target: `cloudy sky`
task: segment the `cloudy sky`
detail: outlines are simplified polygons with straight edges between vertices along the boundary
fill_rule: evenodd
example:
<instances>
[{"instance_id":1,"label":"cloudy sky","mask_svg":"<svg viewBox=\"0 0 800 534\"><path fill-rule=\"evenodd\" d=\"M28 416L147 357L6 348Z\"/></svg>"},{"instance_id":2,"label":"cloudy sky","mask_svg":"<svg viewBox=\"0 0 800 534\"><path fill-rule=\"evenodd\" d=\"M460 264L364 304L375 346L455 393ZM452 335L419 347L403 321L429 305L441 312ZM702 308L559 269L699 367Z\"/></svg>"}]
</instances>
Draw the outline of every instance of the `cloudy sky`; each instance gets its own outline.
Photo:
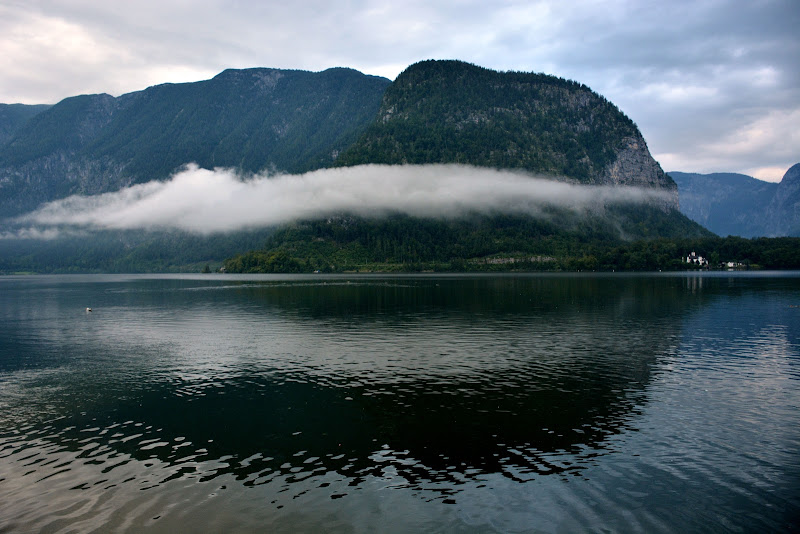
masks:
<instances>
[{"instance_id":1,"label":"cloudy sky","mask_svg":"<svg viewBox=\"0 0 800 534\"><path fill-rule=\"evenodd\" d=\"M298 0L287 2L256 0L138 0L134 2L102 2L98 0L0 0L0 103L53 103L74 94L107 92L115 96L159 83L204 80L227 68L270 67L315 70L344 66L393 79L409 64L425 59L460 59L493 69L543 72L583 82L618 105L642 129L651 151L665 169L692 172L739 172L777 182L789 166L800 161L800 33L800 0L568 0L452 0L448 1Z\"/></svg>"}]
</instances>

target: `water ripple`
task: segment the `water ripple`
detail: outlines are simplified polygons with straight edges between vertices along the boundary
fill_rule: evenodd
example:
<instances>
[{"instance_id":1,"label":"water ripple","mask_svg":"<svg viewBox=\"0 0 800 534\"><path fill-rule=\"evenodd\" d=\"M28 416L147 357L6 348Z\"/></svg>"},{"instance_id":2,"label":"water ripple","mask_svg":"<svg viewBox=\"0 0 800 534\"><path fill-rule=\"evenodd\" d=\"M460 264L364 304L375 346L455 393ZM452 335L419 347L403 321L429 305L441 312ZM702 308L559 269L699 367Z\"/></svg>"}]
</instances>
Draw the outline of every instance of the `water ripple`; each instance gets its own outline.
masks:
<instances>
[{"instance_id":1,"label":"water ripple","mask_svg":"<svg viewBox=\"0 0 800 534\"><path fill-rule=\"evenodd\" d=\"M793 303L800 293L796 283L777 291L677 278L511 278L493 279L418 279L345 281L209 282L202 280L119 281L69 285L63 293L51 287L0 294L4 357L0 368L0 529L14 531L168 530L305 531L587 531L667 532L693 530L784 530L798 509L798 370L800 355ZM101 303L90 316L76 311L86 299ZM13 310L39 302L40 308L15 317Z\"/></svg>"}]
</instances>

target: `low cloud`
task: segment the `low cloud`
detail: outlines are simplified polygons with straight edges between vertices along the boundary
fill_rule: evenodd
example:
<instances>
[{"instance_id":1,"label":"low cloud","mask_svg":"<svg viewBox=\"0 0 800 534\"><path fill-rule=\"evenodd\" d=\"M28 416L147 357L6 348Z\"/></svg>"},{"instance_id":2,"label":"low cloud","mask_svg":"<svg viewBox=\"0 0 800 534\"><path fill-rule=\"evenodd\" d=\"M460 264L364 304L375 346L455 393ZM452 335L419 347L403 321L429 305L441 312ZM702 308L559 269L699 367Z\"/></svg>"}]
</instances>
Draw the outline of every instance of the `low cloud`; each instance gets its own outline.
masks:
<instances>
[{"instance_id":1,"label":"low cloud","mask_svg":"<svg viewBox=\"0 0 800 534\"><path fill-rule=\"evenodd\" d=\"M45 241L54 239L64 236L64 232L54 228L46 228L42 229L33 227L24 227L9 231L7 230L0 233L0 240L22 239L39 240Z\"/></svg>"},{"instance_id":2,"label":"low cloud","mask_svg":"<svg viewBox=\"0 0 800 534\"><path fill-rule=\"evenodd\" d=\"M136 185L116 192L93 196L74 196L49 203L39 209L16 220L28 235L51 235L52 228L117 229L176 229L203 234L235 231L249 228L273 226L296 220L323 218L344 213L368 217L378 217L397 213L420 217L449 218L475 213L487 214L504 213L543 216L543 208L551 206L569 209L579 213L600 209L609 204L664 201L669 193L653 189L576 185L521 173L452 165L394 166L372 165L315 171L300 175L257 176L243 178L234 171L225 169L207 170L190 165L167 181Z\"/></svg>"}]
</instances>

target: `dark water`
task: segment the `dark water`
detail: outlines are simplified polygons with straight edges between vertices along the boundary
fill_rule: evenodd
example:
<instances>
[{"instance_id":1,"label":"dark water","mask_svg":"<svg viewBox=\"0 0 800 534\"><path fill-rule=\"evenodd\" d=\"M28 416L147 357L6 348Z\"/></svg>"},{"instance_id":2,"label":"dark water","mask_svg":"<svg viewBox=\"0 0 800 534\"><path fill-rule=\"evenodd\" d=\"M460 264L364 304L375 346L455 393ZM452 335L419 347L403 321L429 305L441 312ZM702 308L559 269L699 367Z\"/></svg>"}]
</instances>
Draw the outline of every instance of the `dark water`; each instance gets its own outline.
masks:
<instances>
[{"instance_id":1,"label":"dark water","mask_svg":"<svg viewBox=\"0 0 800 534\"><path fill-rule=\"evenodd\" d=\"M800 516L800 282L797 272L758 275L645 275L453 277L198 277L78 276L0 278L0 532L180 531L293 532L524 532L528 531L717 532L790 531Z\"/></svg>"}]
</instances>

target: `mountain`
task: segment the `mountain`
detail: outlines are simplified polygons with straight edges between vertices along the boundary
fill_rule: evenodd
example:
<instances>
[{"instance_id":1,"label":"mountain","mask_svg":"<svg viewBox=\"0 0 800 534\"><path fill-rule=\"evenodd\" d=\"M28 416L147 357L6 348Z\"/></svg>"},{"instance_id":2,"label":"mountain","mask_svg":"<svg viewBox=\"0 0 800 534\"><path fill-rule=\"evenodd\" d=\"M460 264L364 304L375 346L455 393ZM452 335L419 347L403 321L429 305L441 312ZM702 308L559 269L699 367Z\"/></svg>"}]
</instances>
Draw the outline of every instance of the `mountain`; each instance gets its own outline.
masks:
<instances>
[{"instance_id":1,"label":"mountain","mask_svg":"<svg viewBox=\"0 0 800 534\"><path fill-rule=\"evenodd\" d=\"M51 106L45 105L4 104L0 104L0 146L6 144L15 134L18 129L31 118L49 108Z\"/></svg>"},{"instance_id":2,"label":"mountain","mask_svg":"<svg viewBox=\"0 0 800 534\"><path fill-rule=\"evenodd\" d=\"M525 171L556 180L589 185L632 186L662 191L661 200L650 204L602 206L592 213L577 214L565 208L544 207L542 217L486 215L434 221L400 216L381 221L360 219L344 213L324 221L302 221L271 234L263 251L285 270L299 261L340 268L355 261L406 263L432 261L463 262L488 261L497 264L568 255L581 261L562 265L593 266L592 247L643 239L709 236L709 232L678 212L677 187L652 157L637 126L610 102L579 83L541 74L494 71L459 61L424 61L408 67L394 82L341 67L316 73L274 69L227 70L212 79L194 83L161 85L117 97L105 94L70 97L16 124L11 138L0 146L0 217L18 215L49 201L75 194L94 195L153 180L163 180L190 161L203 168L228 167L244 172L271 171L298 173L314 169L370 164L458 164ZM252 241L239 237L216 241L175 234L159 237L144 233L108 232L95 250L90 239L72 239L79 245L37 244L33 256L14 246L2 247L20 261L5 261L4 271L43 269L39 264L74 248L75 263L85 270L158 269L159 249L169 269L204 261L221 262L239 242L242 250L253 249ZM69 264L59 259L59 270L69 270ZM208 243L219 243L215 254Z\"/></svg>"},{"instance_id":3,"label":"mountain","mask_svg":"<svg viewBox=\"0 0 800 534\"><path fill-rule=\"evenodd\" d=\"M372 163L394 164L455 163L506 169L518 169L581 183L642 186L662 189L671 194L670 207L678 208L677 187L651 156L645 141L635 124L614 105L582 84L543 74L512 72L499 72L458 61L428 60L410 66L387 88L377 116L363 136L336 161L338 166Z\"/></svg>"},{"instance_id":4,"label":"mountain","mask_svg":"<svg viewBox=\"0 0 800 534\"><path fill-rule=\"evenodd\" d=\"M744 237L751 237L767 235L764 220L765 209L775 195L777 184L763 181L741 174L727 173L699 174L672 171L668 173L676 183L679 191L680 209L683 214L719 235L734 235Z\"/></svg>"},{"instance_id":5,"label":"mountain","mask_svg":"<svg viewBox=\"0 0 800 534\"><path fill-rule=\"evenodd\" d=\"M592 251L636 239L704 237L712 234L678 212L677 187L652 157L637 126L611 103L582 84L542 74L498 72L457 61L424 61L409 67L387 88L377 115L361 137L333 163L338 167L366 164L460 164L501 169L517 169L579 184L644 187L664 191L666 200L659 203L630 206L606 206L602 213L576 213L550 206L543 216L473 215L456 219L423 219L401 216L375 220L344 215L319 221L303 221L281 229L270 237L265 248L226 260L227 271L250 272L369 269L404 269L411 265L458 270L483 265L530 269L597 268Z\"/></svg>"},{"instance_id":6,"label":"mountain","mask_svg":"<svg viewBox=\"0 0 800 534\"><path fill-rule=\"evenodd\" d=\"M780 183L765 182L742 174L728 173L700 174L671 171L670 175L678 186L681 212L694 221L722 236L731 235L746 237L759 237L800 236L800 163L788 170Z\"/></svg>"},{"instance_id":7,"label":"mountain","mask_svg":"<svg viewBox=\"0 0 800 534\"><path fill-rule=\"evenodd\" d=\"M789 168L778 185L775 195L767 208L767 215L769 235L774 236L800 236L800 163Z\"/></svg>"},{"instance_id":8,"label":"mountain","mask_svg":"<svg viewBox=\"0 0 800 534\"><path fill-rule=\"evenodd\" d=\"M32 209L42 203L74 194L93 195L156 179L163 179L190 161L206 168L233 167L245 172L269 170L297 173L326 166L344 149L352 143L374 117L389 79L368 76L351 69L336 68L317 73L263 68L225 71L210 80L193 83L159 85L115 98L106 94L70 97L39 113L16 129L12 138L0 148L0 216L15 215Z\"/></svg>"}]
</instances>

